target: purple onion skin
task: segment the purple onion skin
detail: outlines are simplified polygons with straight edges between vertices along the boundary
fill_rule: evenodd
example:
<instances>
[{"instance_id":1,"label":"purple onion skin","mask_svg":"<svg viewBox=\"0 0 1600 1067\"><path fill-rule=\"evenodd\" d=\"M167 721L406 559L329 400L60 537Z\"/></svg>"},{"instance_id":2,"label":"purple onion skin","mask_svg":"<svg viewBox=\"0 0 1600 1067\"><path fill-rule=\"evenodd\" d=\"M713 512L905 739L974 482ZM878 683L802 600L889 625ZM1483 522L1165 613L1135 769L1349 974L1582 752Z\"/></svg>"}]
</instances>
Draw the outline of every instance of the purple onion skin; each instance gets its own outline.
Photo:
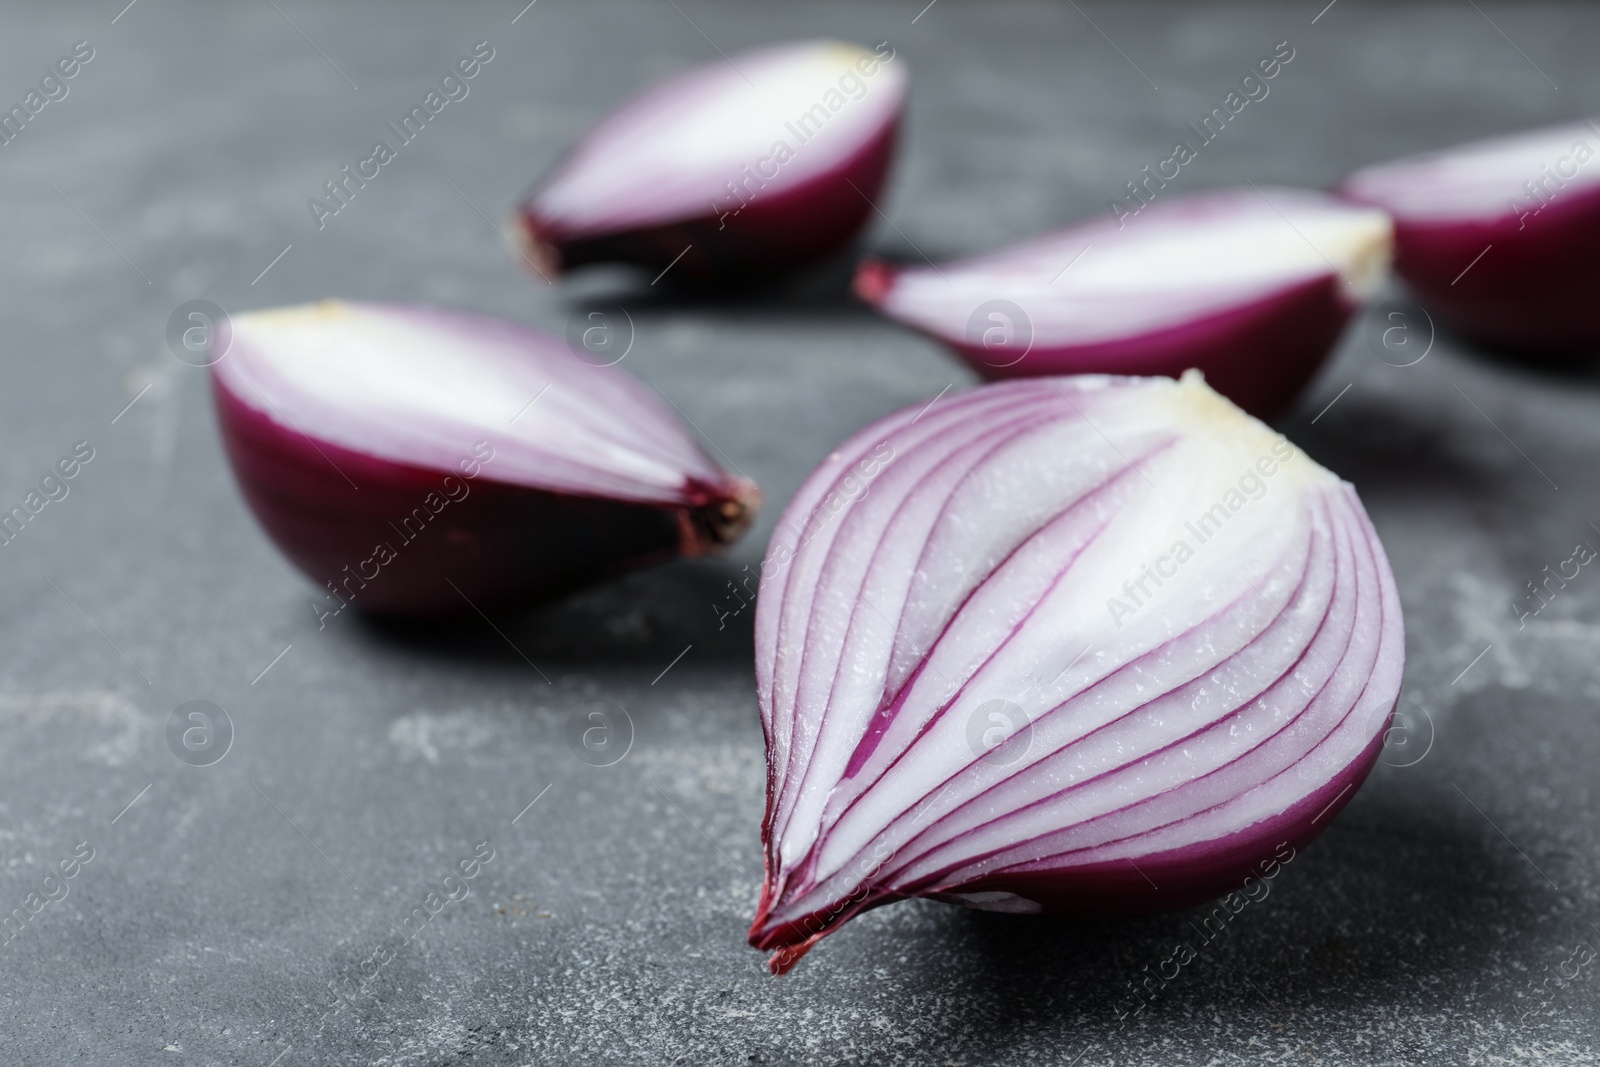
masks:
<instances>
[{"instance_id":1,"label":"purple onion skin","mask_svg":"<svg viewBox=\"0 0 1600 1067\"><path fill-rule=\"evenodd\" d=\"M636 265L653 274L671 268L671 280L694 286L737 286L769 280L819 262L844 249L859 234L886 183L895 154L899 122L895 120L839 166L794 189L755 198L735 217L725 218L714 212L665 224L587 236L567 233L559 224L540 216L537 186L522 202L516 211L524 253L539 269L551 277L587 265L610 263Z\"/></svg>"},{"instance_id":2,"label":"purple onion skin","mask_svg":"<svg viewBox=\"0 0 1600 1067\"><path fill-rule=\"evenodd\" d=\"M611 574L669 559L711 553L729 536L724 516L754 505L733 491L696 485L704 502L695 508L670 508L545 491L492 480L492 462L476 477L399 463L320 441L316 445L241 401L213 376L213 391L225 448L244 498L272 541L314 584L365 612L396 615L446 615L517 607L550 600ZM400 526L431 492L444 496L448 493L465 496L449 502L409 541ZM374 565L366 564L380 543L390 545L396 555L370 578Z\"/></svg>"},{"instance_id":3,"label":"purple onion skin","mask_svg":"<svg viewBox=\"0 0 1600 1067\"><path fill-rule=\"evenodd\" d=\"M1464 335L1490 347L1521 354L1561 358L1600 351L1600 315L1594 311L1600 278L1600 190L1573 191L1548 205L1523 228L1515 214L1490 222L1441 222L1396 220L1396 269L1423 302Z\"/></svg>"},{"instance_id":4,"label":"purple onion skin","mask_svg":"<svg viewBox=\"0 0 1600 1067\"><path fill-rule=\"evenodd\" d=\"M1092 373L1177 377L1192 366L1203 371L1210 385L1251 414L1267 420L1288 410L1325 361L1358 306L1342 294L1336 277L1323 277L1292 286L1253 303L1142 336L1089 344L1052 347L1037 344L1020 360L1008 366L996 365L995 353L979 345L958 341L921 329L921 333L946 345L985 380ZM877 307L893 283L895 267L869 259L858 270L854 290L864 301Z\"/></svg>"}]
</instances>

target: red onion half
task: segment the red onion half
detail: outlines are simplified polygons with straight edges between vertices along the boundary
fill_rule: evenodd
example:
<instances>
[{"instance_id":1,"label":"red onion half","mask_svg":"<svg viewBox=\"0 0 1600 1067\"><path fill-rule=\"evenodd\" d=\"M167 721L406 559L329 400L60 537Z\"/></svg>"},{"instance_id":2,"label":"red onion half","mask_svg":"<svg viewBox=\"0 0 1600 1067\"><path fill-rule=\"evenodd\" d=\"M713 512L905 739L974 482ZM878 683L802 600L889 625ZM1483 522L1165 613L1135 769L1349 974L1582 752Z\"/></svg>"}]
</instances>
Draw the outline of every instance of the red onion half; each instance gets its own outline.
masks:
<instances>
[{"instance_id":1,"label":"red onion half","mask_svg":"<svg viewBox=\"0 0 1600 1067\"><path fill-rule=\"evenodd\" d=\"M347 604L369 611L402 613L463 612L547 598L623 568L677 556L709 554L734 540L752 520L760 499L754 484L724 472L704 454L677 417L641 385L617 369L587 364L554 337L492 318L428 308L326 301L317 304L256 312L233 317L231 347L213 369L214 394L226 449L244 496L270 537L301 570L335 597L319 619Z\"/></svg>"},{"instance_id":2,"label":"red onion half","mask_svg":"<svg viewBox=\"0 0 1600 1067\"><path fill-rule=\"evenodd\" d=\"M1596 293L1600 293L1600 125L1581 122L1466 145L1363 169L1348 177L1339 190L1351 200L1382 207L1396 219L1397 269L1425 303L1466 334L1494 346L1551 355L1578 354L1600 349L1600 315L1595 312Z\"/></svg>"},{"instance_id":3,"label":"red onion half","mask_svg":"<svg viewBox=\"0 0 1600 1067\"><path fill-rule=\"evenodd\" d=\"M629 101L602 121L528 194L517 210L527 257L548 275L590 263L625 263L699 282L736 282L777 273L818 260L846 245L861 228L886 180L908 83L905 64L886 43L874 50L822 40L734 54L673 78Z\"/></svg>"},{"instance_id":4,"label":"red onion half","mask_svg":"<svg viewBox=\"0 0 1600 1067\"><path fill-rule=\"evenodd\" d=\"M1386 215L1307 190L1244 188L1150 203L1136 218L1088 222L973 258L937 266L894 267L877 261L864 262L856 277L856 293L883 313L946 343L982 376L992 379L1095 372L1176 377L1188 368L1199 368L1214 388L1254 414L1267 417L1286 407L1323 362L1354 310L1372 293L1388 269L1392 231Z\"/></svg>"},{"instance_id":5,"label":"red onion half","mask_svg":"<svg viewBox=\"0 0 1600 1067\"><path fill-rule=\"evenodd\" d=\"M768 749L768 804L763 826L766 881L749 939L779 974L852 915L906 897L928 897L987 910L1092 914L1145 912L1189 905L1239 886L1255 866L1319 833L1371 769L1399 692L1404 654L1400 606L1386 556L1353 488L1211 390L1193 371L1178 381L1090 376L999 383L886 417L840 446L803 486L780 522L763 568L756 624L758 694Z\"/></svg>"}]
</instances>

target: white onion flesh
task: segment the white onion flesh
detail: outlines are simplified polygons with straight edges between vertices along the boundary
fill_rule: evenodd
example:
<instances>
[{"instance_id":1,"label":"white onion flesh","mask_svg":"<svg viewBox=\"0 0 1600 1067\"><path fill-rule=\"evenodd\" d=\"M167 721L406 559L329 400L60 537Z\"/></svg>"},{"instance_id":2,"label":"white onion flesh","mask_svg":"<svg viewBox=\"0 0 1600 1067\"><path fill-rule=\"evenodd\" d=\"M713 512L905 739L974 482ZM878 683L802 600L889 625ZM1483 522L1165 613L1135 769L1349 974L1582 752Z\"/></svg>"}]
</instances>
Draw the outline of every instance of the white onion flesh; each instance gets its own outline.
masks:
<instances>
[{"instance_id":1,"label":"white onion flesh","mask_svg":"<svg viewBox=\"0 0 1600 1067\"><path fill-rule=\"evenodd\" d=\"M1382 211L1349 205L1318 193L1276 188L1235 190L1152 205L1148 213L1121 224L1107 220L1073 227L994 252L934 268L918 267L899 272L883 310L936 335L963 336L972 310L988 300L1003 299L1017 303L1029 317L1036 348L1102 342L1179 325L1222 308L1256 301L1298 283L1334 273L1352 304L1366 300L1381 282L1388 265L1391 225Z\"/></svg>"},{"instance_id":2,"label":"white onion flesh","mask_svg":"<svg viewBox=\"0 0 1600 1067\"><path fill-rule=\"evenodd\" d=\"M650 390L619 370L592 365L575 357L561 340L491 318L435 309L325 301L238 315L232 319L232 348L214 370L218 378L246 403L317 438L390 461L449 471L476 441L486 440L496 449L495 478L549 490L659 503L683 503L694 480L715 484L726 478Z\"/></svg>"},{"instance_id":3,"label":"white onion flesh","mask_svg":"<svg viewBox=\"0 0 1600 1067\"><path fill-rule=\"evenodd\" d=\"M1398 218L1419 222L1460 221L1493 221L1538 205L1528 186L1540 187L1540 195L1574 197L1600 186L1600 131L1594 122L1577 122L1564 125L1522 132L1364 168L1347 178L1339 188L1354 200L1381 205Z\"/></svg>"},{"instance_id":4,"label":"white onion flesh","mask_svg":"<svg viewBox=\"0 0 1600 1067\"><path fill-rule=\"evenodd\" d=\"M710 204L731 201L725 186L781 142L792 145L795 157L778 171L784 184L804 182L835 169L899 114L908 85L904 66L886 65L861 82L867 87L828 118L818 134L802 144L789 127L823 99L859 61L876 59L870 50L843 42L824 41L782 46L737 55L729 61L716 60L656 88L599 126L539 191L539 211L551 221L577 232L602 228L611 229L703 214ZM656 160L671 160L671 168L650 165Z\"/></svg>"}]
</instances>

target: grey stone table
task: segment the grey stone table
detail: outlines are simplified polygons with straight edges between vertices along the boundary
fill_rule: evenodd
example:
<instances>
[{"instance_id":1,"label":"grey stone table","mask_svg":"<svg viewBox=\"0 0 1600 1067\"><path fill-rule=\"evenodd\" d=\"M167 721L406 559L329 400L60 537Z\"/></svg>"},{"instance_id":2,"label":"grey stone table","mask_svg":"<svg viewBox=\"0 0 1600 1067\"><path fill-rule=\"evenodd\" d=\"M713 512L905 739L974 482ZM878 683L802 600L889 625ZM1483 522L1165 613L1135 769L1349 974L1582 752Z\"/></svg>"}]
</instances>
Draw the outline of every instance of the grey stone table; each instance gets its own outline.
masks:
<instances>
[{"instance_id":1,"label":"grey stone table","mask_svg":"<svg viewBox=\"0 0 1600 1067\"><path fill-rule=\"evenodd\" d=\"M1375 358L1358 324L1283 429L1359 488L1391 554L1410 626L1403 731L1348 811L1273 886L1124 1026L1131 982L1193 933L1184 914L1120 922L1039 921L908 902L863 916L777 981L743 940L757 892L763 775L748 611L719 624L714 603L760 554L782 503L833 444L874 417L971 379L938 349L851 304L836 269L782 292L713 305L645 295L636 280L603 272L551 290L518 271L491 222L585 125L642 84L725 51L809 34L892 42L916 73L903 159L867 243L887 255L954 256L1095 212L1281 40L1296 49L1292 65L1179 179L1190 190L1250 180L1321 186L1367 160L1600 110L1600 9L1570 5L1290 3L1169 7L923 2L807 4L352 3L99 0L0 9L0 103L12 106L82 40L94 54L0 154L0 504L8 508L81 441L94 457L0 554L0 912L29 916L0 952L0 1063L150 1064L903 1063L907 1064L1580 1063L1600 1057L1597 808L1600 580L1585 572L1522 628L1510 608L1529 580L1599 537L1600 379L1497 362L1441 336L1421 364L1397 368ZM770 510L732 557L641 572L527 615L431 627L379 626L346 613L318 630L307 583L270 547L242 504L220 453L204 372L175 360L164 337L172 310L196 297L236 310L328 296L457 304L560 330L585 300L622 299L638 331L625 367L669 396L718 450L767 489ZM495 54L473 86L319 231L305 204L481 39ZM175 759L164 732L173 709L198 698L225 708L235 734L225 759L199 768ZM618 704L632 717L632 749L614 767L587 766L568 745L578 715ZM476 879L382 967L372 952L485 841Z\"/></svg>"}]
</instances>

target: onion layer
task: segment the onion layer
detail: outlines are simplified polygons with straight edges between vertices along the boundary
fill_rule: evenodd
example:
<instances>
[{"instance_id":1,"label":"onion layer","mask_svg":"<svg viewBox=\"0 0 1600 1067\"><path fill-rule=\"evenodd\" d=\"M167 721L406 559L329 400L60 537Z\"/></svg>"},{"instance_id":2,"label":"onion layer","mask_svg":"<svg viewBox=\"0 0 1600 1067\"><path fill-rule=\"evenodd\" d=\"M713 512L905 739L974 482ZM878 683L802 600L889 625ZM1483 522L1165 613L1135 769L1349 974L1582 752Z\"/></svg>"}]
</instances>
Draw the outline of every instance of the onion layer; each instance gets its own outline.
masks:
<instances>
[{"instance_id":1,"label":"onion layer","mask_svg":"<svg viewBox=\"0 0 1600 1067\"><path fill-rule=\"evenodd\" d=\"M704 454L674 414L625 373L581 361L562 342L516 324L440 309L330 302L251 313L232 319L232 345L212 373L222 437L243 494L269 536L301 570L343 602L368 611L404 613L460 612L543 600L620 569L676 556L712 553L738 537L753 519L760 497L752 483L724 472Z\"/></svg>"},{"instance_id":2,"label":"onion layer","mask_svg":"<svg viewBox=\"0 0 1600 1067\"><path fill-rule=\"evenodd\" d=\"M1297 848L1322 829L1372 768L1399 691L1404 654L1401 609L1386 556L1353 489L1189 373L1179 381L1088 376L999 383L886 417L840 446L803 486L781 520L764 564L756 624L758 694L768 749L768 805L762 828L767 879L749 938L778 974L855 913L911 896L1011 912L1128 913L1183 907L1233 888L1285 843Z\"/></svg>"},{"instance_id":3,"label":"onion layer","mask_svg":"<svg viewBox=\"0 0 1600 1067\"><path fill-rule=\"evenodd\" d=\"M591 263L631 263L697 282L736 282L772 275L818 260L844 246L860 230L886 180L908 85L904 62L885 44L872 51L853 45L825 41L800 43L737 54L670 79L624 104L593 129L525 198L517 211L527 256L547 275Z\"/></svg>"},{"instance_id":4,"label":"onion layer","mask_svg":"<svg viewBox=\"0 0 1600 1067\"><path fill-rule=\"evenodd\" d=\"M949 345L980 374L989 379L1093 372L1176 377L1190 367L1202 370L1213 388L1263 418L1287 407L1324 360L1355 308L1374 291L1387 267L1392 243L1390 221L1379 211L1350 206L1323 194L1299 190L1246 188L1153 202L1132 222L1098 219L973 258L936 267L896 268L874 260L863 263L856 278L857 295L886 314Z\"/></svg>"},{"instance_id":5,"label":"onion layer","mask_svg":"<svg viewBox=\"0 0 1600 1067\"><path fill-rule=\"evenodd\" d=\"M1397 269L1424 302L1466 335L1493 346L1554 357L1600 350L1600 317L1593 308L1600 281L1600 128L1586 121L1485 141L1362 169L1346 179L1339 190L1351 200L1382 207L1396 219Z\"/></svg>"}]
</instances>

